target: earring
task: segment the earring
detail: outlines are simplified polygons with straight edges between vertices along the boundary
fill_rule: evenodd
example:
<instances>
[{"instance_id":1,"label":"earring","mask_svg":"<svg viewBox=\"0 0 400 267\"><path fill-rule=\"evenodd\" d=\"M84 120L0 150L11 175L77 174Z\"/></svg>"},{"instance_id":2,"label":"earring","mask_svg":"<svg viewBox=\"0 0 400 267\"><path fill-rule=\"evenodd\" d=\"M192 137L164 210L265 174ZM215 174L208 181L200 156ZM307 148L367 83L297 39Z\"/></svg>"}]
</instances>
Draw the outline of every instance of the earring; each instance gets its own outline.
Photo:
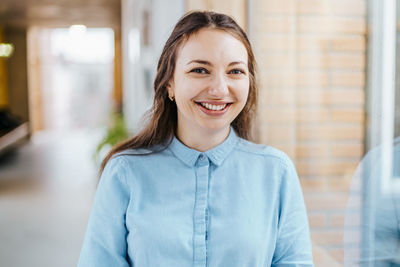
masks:
<instances>
[{"instance_id":1,"label":"earring","mask_svg":"<svg viewBox=\"0 0 400 267\"><path fill-rule=\"evenodd\" d=\"M168 96L171 101L173 102L174 100L174 96L168 95L170 96Z\"/></svg>"}]
</instances>

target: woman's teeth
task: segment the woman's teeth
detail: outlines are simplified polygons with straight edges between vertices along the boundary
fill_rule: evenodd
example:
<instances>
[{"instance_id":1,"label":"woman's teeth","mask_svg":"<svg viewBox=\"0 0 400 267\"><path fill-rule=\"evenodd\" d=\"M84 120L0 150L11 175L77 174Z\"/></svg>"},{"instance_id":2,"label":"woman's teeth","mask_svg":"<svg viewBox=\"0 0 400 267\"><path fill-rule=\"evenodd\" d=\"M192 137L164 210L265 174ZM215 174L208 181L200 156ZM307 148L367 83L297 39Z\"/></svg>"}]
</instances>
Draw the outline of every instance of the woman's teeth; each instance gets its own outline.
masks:
<instances>
[{"instance_id":1,"label":"woman's teeth","mask_svg":"<svg viewBox=\"0 0 400 267\"><path fill-rule=\"evenodd\" d=\"M201 105L207 109L217 111L221 110L225 108L227 104L219 105L215 105L207 103L200 103Z\"/></svg>"}]
</instances>

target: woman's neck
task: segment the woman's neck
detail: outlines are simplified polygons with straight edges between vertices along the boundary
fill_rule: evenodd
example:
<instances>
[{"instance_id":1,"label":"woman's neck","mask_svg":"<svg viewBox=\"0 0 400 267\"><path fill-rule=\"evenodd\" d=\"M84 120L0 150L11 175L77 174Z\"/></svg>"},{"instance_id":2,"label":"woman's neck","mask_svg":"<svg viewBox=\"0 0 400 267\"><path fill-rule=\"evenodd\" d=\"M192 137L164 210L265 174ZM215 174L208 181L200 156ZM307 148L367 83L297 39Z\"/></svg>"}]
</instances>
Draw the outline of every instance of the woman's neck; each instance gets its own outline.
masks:
<instances>
[{"instance_id":1,"label":"woman's neck","mask_svg":"<svg viewBox=\"0 0 400 267\"><path fill-rule=\"evenodd\" d=\"M228 128L216 131L195 131L187 129L183 129L178 127L177 133L177 137L182 143L191 148L203 152L209 150L217 146L223 142L228 137L230 130L229 126Z\"/></svg>"}]
</instances>

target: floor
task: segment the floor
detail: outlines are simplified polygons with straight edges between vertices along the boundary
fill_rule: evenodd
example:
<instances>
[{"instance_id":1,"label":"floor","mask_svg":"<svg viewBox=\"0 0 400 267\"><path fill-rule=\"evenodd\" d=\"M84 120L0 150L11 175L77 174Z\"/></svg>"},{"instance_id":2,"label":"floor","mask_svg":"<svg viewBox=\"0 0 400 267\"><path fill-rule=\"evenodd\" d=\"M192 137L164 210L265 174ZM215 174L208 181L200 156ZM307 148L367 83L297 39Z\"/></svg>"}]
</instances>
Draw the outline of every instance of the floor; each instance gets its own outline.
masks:
<instances>
[{"instance_id":1,"label":"floor","mask_svg":"<svg viewBox=\"0 0 400 267\"><path fill-rule=\"evenodd\" d=\"M42 132L33 136L30 141L21 146L16 151L0 156L0 266L14 267L27 266L35 267L52 266L76 266L80 251L97 182L97 164L93 158L94 149L101 138L101 132L97 130L80 130L66 133L48 132Z\"/></svg>"}]
</instances>

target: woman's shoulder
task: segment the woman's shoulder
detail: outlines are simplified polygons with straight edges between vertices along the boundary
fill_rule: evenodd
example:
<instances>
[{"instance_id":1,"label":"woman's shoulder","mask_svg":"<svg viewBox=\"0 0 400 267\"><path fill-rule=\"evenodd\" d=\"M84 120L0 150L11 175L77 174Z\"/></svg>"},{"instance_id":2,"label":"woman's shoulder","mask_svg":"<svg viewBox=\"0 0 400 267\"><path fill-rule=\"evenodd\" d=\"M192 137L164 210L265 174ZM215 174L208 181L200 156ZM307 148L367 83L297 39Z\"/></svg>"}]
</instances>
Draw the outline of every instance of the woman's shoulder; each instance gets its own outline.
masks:
<instances>
[{"instance_id":1,"label":"woman's shoulder","mask_svg":"<svg viewBox=\"0 0 400 267\"><path fill-rule=\"evenodd\" d=\"M155 145L149 148L136 148L132 149L132 148L124 150L114 154L111 158L120 158L118 157L126 158L130 156L135 156L135 158L146 158L157 155L158 154L164 152L167 146L163 145Z\"/></svg>"},{"instance_id":2,"label":"woman's shoulder","mask_svg":"<svg viewBox=\"0 0 400 267\"><path fill-rule=\"evenodd\" d=\"M103 173L108 176L112 175L116 175L121 177L125 177L124 179L128 179L127 177L132 177L139 174L139 175L149 170L149 168L154 168L155 162L160 163L163 157L159 155L169 153L164 150L160 151L159 149L153 148L149 149L145 148L141 148L137 149L127 149L114 154L112 156L107 162L104 168Z\"/></svg>"},{"instance_id":3,"label":"woman's shoulder","mask_svg":"<svg viewBox=\"0 0 400 267\"><path fill-rule=\"evenodd\" d=\"M166 147L160 145L158 146L154 146L150 148L143 148L127 149L114 154L109 160L108 164L112 165L116 165L128 167L139 167L144 164L149 163L154 164L154 160L159 160L161 155L168 154Z\"/></svg>"},{"instance_id":4,"label":"woman's shoulder","mask_svg":"<svg viewBox=\"0 0 400 267\"><path fill-rule=\"evenodd\" d=\"M248 156L263 157L261 158L275 159L275 160L285 164L286 165L291 163L291 161L288 155L284 152L278 149L268 145L255 143L241 138L239 138L239 140L238 144L236 148L243 153L248 154Z\"/></svg>"}]
</instances>

